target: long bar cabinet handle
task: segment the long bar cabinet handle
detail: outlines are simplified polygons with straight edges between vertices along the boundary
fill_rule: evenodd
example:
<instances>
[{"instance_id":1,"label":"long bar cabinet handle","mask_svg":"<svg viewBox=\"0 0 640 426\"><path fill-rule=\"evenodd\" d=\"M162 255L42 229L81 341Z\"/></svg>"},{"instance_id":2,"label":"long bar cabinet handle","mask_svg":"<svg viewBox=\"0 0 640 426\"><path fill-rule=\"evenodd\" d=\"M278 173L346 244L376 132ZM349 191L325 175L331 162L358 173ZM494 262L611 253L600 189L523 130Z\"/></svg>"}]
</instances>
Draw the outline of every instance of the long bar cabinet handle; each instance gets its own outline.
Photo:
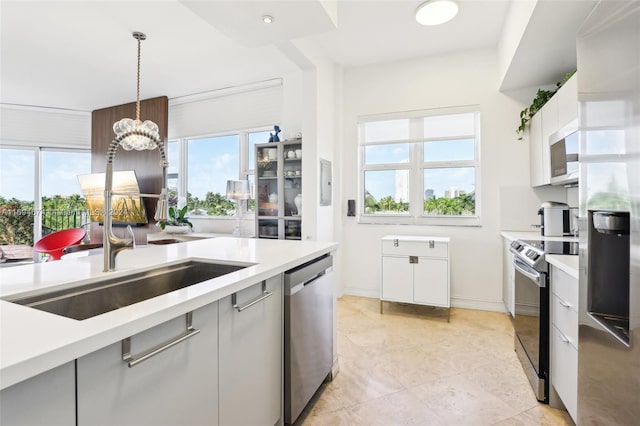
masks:
<instances>
[{"instance_id":1,"label":"long bar cabinet handle","mask_svg":"<svg viewBox=\"0 0 640 426\"><path fill-rule=\"evenodd\" d=\"M558 330L558 333L561 340L565 343L569 343L571 342L569 338L566 337L563 333Z\"/></svg>"},{"instance_id":2,"label":"long bar cabinet handle","mask_svg":"<svg viewBox=\"0 0 640 426\"><path fill-rule=\"evenodd\" d=\"M131 337L122 340L122 360L127 363L129 368L133 367L172 347L192 337L200 332L200 329L195 329L192 325L192 312L188 312L186 315L186 328L185 332L175 338L153 348L135 357L131 353Z\"/></svg>"},{"instance_id":3,"label":"long bar cabinet handle","mask_svg":"<svg viewBox=\"0 0 640 426\"><path fill-rule=\"evenodd\" d=\"M572 305L569 303L560 298L558 298L560 305L566 308L570 308Z\"/></svg>"},{"instance_id":4,"label":"long bar cabinet handle","mask_svg":"<svg viewBox=\"0 0 640 426\"><path fill-rule=\"evenodd\" d=\"M237 309L238 312L241 312L246 309L250 307L271 296L274 293L266 291L266 281L262 281L262 295L242 306L238 306L237 301L237 293L233 293L231 303L232 301L233 308Z\"/></svg>"}]
</instances>

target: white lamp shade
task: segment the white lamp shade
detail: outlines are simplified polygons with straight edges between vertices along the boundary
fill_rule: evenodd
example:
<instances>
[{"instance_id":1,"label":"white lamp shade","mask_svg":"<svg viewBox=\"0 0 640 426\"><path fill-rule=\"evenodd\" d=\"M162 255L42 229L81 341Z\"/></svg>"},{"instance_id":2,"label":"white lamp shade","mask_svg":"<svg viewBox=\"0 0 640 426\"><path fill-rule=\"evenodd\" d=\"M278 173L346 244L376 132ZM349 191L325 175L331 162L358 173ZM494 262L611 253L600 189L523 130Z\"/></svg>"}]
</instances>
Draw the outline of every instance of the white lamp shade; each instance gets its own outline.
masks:
<instances>
[{"instance_id":1,"label":"white lamp shade","mask_svg":"<svg viewBox=\"0 0 640 426\"><path fill-rule=\"evenodd\" d=\"M251 198L251 194L250 185L248 180L228 180L227 183L226 195L227 199L240 200L245 200Z\"/></svg>"}]
</instances>

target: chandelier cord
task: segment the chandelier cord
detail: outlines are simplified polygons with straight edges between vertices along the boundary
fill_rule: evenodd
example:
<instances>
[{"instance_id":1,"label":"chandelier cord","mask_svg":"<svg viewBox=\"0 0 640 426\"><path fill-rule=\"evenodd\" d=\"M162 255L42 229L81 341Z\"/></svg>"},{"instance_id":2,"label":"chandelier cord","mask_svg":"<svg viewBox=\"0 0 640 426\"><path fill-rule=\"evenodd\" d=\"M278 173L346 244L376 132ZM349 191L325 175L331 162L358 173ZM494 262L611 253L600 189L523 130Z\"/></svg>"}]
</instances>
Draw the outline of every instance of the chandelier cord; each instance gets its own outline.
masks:
<instances>
[{"instance_id":1,"label":"chandelier cord","mask_svg":"<svg viewBox=\"0 0 640 426\"><path fill-rule=\"evenodd\" d=\"M140 123L140 77L141 55L141 37L137 37L138 44L137 57L137 84L136 107L136 123Z\"/></svg>"}]
</instances>

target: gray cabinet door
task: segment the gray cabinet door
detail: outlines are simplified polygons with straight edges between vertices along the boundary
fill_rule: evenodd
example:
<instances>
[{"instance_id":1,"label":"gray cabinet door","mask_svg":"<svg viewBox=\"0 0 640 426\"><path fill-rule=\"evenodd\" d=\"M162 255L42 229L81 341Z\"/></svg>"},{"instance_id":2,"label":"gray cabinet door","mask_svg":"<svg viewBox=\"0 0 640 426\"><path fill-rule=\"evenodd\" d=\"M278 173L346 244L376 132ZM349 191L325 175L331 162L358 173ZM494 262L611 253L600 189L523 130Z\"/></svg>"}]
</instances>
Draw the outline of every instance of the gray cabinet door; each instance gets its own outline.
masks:
<instances>
[{"instance_id":1,"label":"gray cabinet door","mask_svg":"<svg viewBox=\"0 0 640 426\"><path fill-rule=\"evenodd\" d=\"M75 424L75 385L74 362L69 362L58 367L7 388L0 392L0 424L4 426L32 426L37 425L66 426Z\"/></svg>"},{"instance_id":2,"label":"gray cabinet door","mask_svg":"<svg viewBox=\"0 0 640 426\"><path fill-rule=\"evenodd\" d=\"M182 425L218 425L218 362L217 358L218 328L218 306L217 302L194 311L192 315L193 326L199 333L130 368L122 359L122 344L119 342L77 359L78 426L119 425ZM185 316L180 316L136 335L131 337L131 352L134 356L167 342L185 332L186 324Z\"/></svg>"},{"instance_id":3,"label":"gray cabinet door","mask_svg":"<svg viewBox=\"0 0 640 426\"><path fill-rule=\"evenodd\" d=\"M273 426L282 416L283 334L282 277L279 275L266 281L266 289L271 295L239 312L239 309L264 296L262 282L236 293L236 309L233 305L232 296L219 300L219 317L220 407L220 424L226 426L236 425L241 426Z\"/></svg>"}]
</instances>

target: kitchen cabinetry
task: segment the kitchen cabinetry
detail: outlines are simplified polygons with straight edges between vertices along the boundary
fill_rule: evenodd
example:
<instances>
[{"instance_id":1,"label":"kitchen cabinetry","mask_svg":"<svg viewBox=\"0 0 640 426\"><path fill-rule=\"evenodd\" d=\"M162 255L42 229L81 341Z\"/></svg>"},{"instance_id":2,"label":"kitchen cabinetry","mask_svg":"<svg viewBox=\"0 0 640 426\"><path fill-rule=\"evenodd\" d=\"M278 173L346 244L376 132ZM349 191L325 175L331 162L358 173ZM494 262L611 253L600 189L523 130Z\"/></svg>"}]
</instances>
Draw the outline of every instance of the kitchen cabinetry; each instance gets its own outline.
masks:
<instances>
[{"instance_id":1,"label":"kitchen cabinetry","mask_svg":"<svg viewBox=\"0 0 640 426\"><path fill-rule=\"evenodd\" d=\"M578 100L577 89L578 91L577 73L575 73L557 92L553 97L557 97L558 111L558 129L562 128L578 118Z\"/></svg>"},{"instance_id":2,"label":"kitchen cabinetry","mask_svg":"<svg viewBox=\"0 0 640 426\"><path fill-rule=\"evenodd\" d=\"M450 308L449 247L449 237L395 236L384 236L382 240L382 262L381 285L381 313L383 301L401 302Z\"/></svg>"},{"instance_id":3,"label":"kitchen cabinetry","mask_svg":"<svg viewBox=\"0 0 640 426\"><path fill-rule=\"evenodd\" d=\"M58 367L2 390L0 394L0 424L7 426L28 426L37 425L64 426L76 424L75 405L75 381L74 362L69 362Z\"/></svg>"},{"instance_id":4,"label":"kitchen cabinetry","mask_svg":"<svg viewBox=\"0 0 640 426\"><path fill-rule=\"evenodd\" d=\"M529 140L530 162L530 182L533 187L542 185L544 184L543 165L543 155L542 148L543 150L542 135L542 121L541 114L539 113L532 117L529 123Z\"/></svg>"},{"instance_id":5,"label":"kitchen cabinetry","mask_svg":"<svg viewBox=\"0 0 640 426\"><path fill-rule=\"evenodd\" d=\"M577 87L577 73L575 73L548 101L531 119L529 123L530 165L530 182L533 187L551 184L550 161L550 142L549 137L578 117Z\"/></svg>"},{"instance_id":6,"label":"kitchen cabinetry","mask_svg":"<svg viewBox=\"0 0 640 426\"><path fill-rule=\"evenodd\" d=\"M302 147L301 140L261 144L255 145L256 171L256 188L255 193L256 215L256 235L260 238L285 239L301 240L302 231Z\"/></svg>"},{"instance_id":7,"label":"kitchen cabinetry","mask_svg":"<svg viewBox=\"0 0 640 426\"><path fill-rule=\"evenodd\" d=\"M219 376L220 425L275 425L282 416L283 372L283 350L282 277L279 275L219 301Z\"/></svg>"},{"instance_id":8,"label":"kitchen cabinetry","mask_svg":"<svg viewBox=\"0 0 640 426\"><path fill-rule=\"evenodd\" d=\"M550 162L550 136L554 133L558 131L558 109L557 96L554 95L540 110L541 118L541 136L542 140L541 144L542 150L542 184L547 185L551 183Z\"/></svg>"},{"instance_id":9,"label":"kitchen cabinetry","mask_svg":"<svg viewBox=\"0 0 640 426\"><path fill-rule=\"evenodd\" d=\"M550 265L551 299L550 355L551 361L550 371L551 377L551 383L567 410L574 420L577 419L577 386L578 354L578 280L574 278L555 266Z\"/></svg>"},{"instance_id":10,"label":"kitchen cabinetry","mask_svg":"<svg viewBox=\"0 0 640 426\"><path fill-rule=\"evenodd\" d=\"M510 251L511 240L503 237L503 301L507 312L513 319L515 311L515 272L513 264L513 255Z\"/></svg>"},{"instance_id":11,"label":"kitchen cabinetry","mask_svg":"<svg viewBox=\"0 0 640 426\"><path fill-rule=\"evenodd\" d=\"M192 312L192 327L200 332L144 361L131 367L123 359L123 343L119 342L77 359L77 399L78 425L187 425L218 425L218 301ZM187 316L181 316L130 337L131 353L140 354L186 333ZM235 398L244 398L240 393Z\"/></svg>"}]
</instances>

